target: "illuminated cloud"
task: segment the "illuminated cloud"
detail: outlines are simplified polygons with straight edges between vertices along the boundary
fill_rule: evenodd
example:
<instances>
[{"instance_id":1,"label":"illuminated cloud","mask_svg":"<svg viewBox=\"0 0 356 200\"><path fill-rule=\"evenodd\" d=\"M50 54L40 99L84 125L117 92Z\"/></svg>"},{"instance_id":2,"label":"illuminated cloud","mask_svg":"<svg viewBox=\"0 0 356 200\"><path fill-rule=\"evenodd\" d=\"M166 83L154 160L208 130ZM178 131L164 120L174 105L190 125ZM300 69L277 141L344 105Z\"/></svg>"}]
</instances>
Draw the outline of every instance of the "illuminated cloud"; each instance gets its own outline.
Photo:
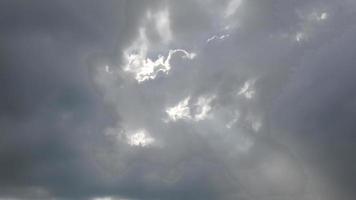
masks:
<instances>
[{"instance_id":1,"label":"illuminated cloud","mask_svg":"<svg viewBox=\"0 0 356 200\"><path fill-rule=\"evenodd\" d=\"M190 96L188 96L177 104L175 106L169 107L166 110L166 114L167 112L169 119L165 122L172 121L176 121L181 119L185 120L200 121L209 118L209 113L212 109L211 103L215 98L215 96L199 96L195 103L192 103L191 100Z\"/></svg>"},{"instance_id":2,"label":"illuminated cloud","mask_svg":"<svg viewBox=\"0 0 356 200\"><path fill-rule=\"evenodd\" d=\"M211 96L205 97L201 96L203 97L199 97L196 103L195 102L196 109L195 113L194 118L195 121L199 121L207 119L209 117L209 113L212 109L211 103L215 98L215 96Z\"/></svg>"},{"instance_id":3,"label":"illuminated cloud","mask_svg":"<svg viewBox=\"0 0 356 200\"><path fill-rule=\"evenodd\" d=\"M218 36L214 35L212 36L205 41L208 43L213 40L217 38L217 37Z\"/></svg>"},{"instance_id":4,"label":"illuminated cloud","mask_svg":"<svg viewBox=\"0 0 356 200\"><path fill-rule=\"evenodd\" d=\"M298 32L295 36L295 40L298 42L300 42L305 38L304 33L300 32Z\"/></svg>"},{"instance_id":5,"label":"illuminated cloud","mask_svg":"<svg viewBox=\"0 0 356 200\"><path fill-rule=\"evenodd\" d=\"M188 59L192 59L197 55L194 53L190 53L185 50L181 49L174 49L169 51L167 56L158 55L158 58L152 60L148 57L149 51L149 42L146 36L144 28L141 27L139 37L124 53L124 58L126 63L124 67L124 71L133 74L135 79L140 83L148 80L155 79L159 73L168 74L171 68L170 62L172 57L176 54L182 54L182 57Z\"/></svg>"},{"instance_id":6,"label":"illuminated cloud","mask_svg":"<svg viewBox=\"0 0 356 200\"><path fill-rule=\"evenodd\" d=\"M195 53L191 53L183 49L172 49L168 51L166 56L158 54L157 56L153 58L149 56L153 52L157 52L155 46L146 33L152 29L150 22L154 23L154 29L158 34L162 43L168 46L173 37L171 30L170 23L169 13L167 9L163 9L155 12L149 10L146 16L146 20L140 28L139 31L139 35L123 53L124 63L125 63L123 69L127 72L133 74L134 78L140 83L149 80L155 79L159 73L168 74L171 69L170 59L176 54L181 54L182 57L186 59L193 59L196 55Z\"/></svg>"},{"instance_id":7,"label":"illuminated cloud","mask_svg":"<svg viewBox=\"0 0 356 200\"><path fill-rule=\"evenodd\" d=\"M317 19L318 21L325 20L328 18L328 14L326 12L322 12L321 14L317 16Z\"/></svg>"},{"instance_id":8,"label":"illuminated cloud","mask_svg":"<svg viewBox=\"0 0 356 200\"><path fill-rule=\"evenodd\" d=\"M188 105L190 100L190 98L189 96L184 99L185 100L180 101L177 105L170 107L166 109L166 113L168 114L169 120L176 121L180 119L189 119L193 118L191 116L190 109Z\"/></svg>"},{"instance_id":9,"label":"illuminated cloud","mask_svg":"<svg viewBox=\"0 0 356 200\"><path fill-rule=\"evenodd\" d=\"M246 81L242 87L240 89L238 93L238 95L242 95L243 96L247 99L252 99L254 97L255 93L254 86L255 82L256 81L252 79L247 81Z\"/></svg>"},{"instance_id":10,"label":"illuminated cloud","mask_svg":"<svg viewBox=\"0 0 356 200\"><path fill-rule=\"evenodd\" d=\"M0 108L0 199L76 199L109 200L137 199L192 200L315 200L356 199L355 162L353 155L356 112L355 77L356 27L353 21L356 17L356 4L354 0L325 1L207 0L170 1L166 0L144 1L103 1L79 0L75 1L39 0L24 4L19 1L3 0L0 4L0 43L2 48L0 52Z\"/></svg>"},{"instance_id":11,"label":"illuminated cloud","mask_svg":"<svg viewBox=\"0 0 356 200\"><path fill-rule=\"evenodd\" d=\"M229 37L231 35L229 34L222 34L220 35L214 35L207 39L206 42L208 43L214 40L218 40L216 39L220 40L223 40Z\"/></svg>"},{"instance_id":12,"label":"illuminated cloud","mask_svg":"<svg viewBox=\"0 0 356 200\"><path fill-rule=\"evenodd\" d=\"M143 147L149 146L153 144L155 140L153 137L151 137L147 131L143 129L141 129L137 131L132 133L127 134L127 143L132 146L136 146Z\"/></svg>"},{"instance_id":13,"label":"illuminated cloud","mask_svg":"<svg viewBox=\"0 0 356 200\"><path fill-rule=\"evenodd\" d=\"M302 41L306 41L312 37L317 36L318 28L324 23L321 23L325 21L329 18L329 14L326 12L316 11L310 12L304 11L301 11L297 12L300 19L301 20L300 29L299 31L295 33L294 38L296 42L301 43Z\"/></svg>"},{"instance_id":14,"label":"illuminated cloud","mask_svg":"<svg viewBox=\"0 0 356 200\"><path fill-rule=\"evenodd\" d=\"M152 59L146 57L147 53L143 55L135 54L126 54L127 64L124 70L128 72L135 74L135 78L139 83L145 81L152 79L155 79L157 75L161 72L165 74L168 74L171 68L170 61L173 55L177 53L183 53L183 58L193 59L196 55L193 53L188 53L187 51L180 49L173 49L175 50L170 50L167 57L161 56L163 55L158 55L158 58L155 60L150 60Z\"/></svg>"}]
</instances>

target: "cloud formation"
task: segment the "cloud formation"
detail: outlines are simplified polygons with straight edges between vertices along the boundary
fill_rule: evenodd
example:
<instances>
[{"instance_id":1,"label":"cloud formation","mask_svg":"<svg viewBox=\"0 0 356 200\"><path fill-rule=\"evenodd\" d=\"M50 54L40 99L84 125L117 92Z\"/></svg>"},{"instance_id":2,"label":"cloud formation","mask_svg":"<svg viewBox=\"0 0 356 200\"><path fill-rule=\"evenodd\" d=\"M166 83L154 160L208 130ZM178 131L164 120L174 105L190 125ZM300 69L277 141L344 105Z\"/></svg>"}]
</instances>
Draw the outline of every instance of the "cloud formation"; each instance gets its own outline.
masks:
<instances>
[{"instance_id":1,"label":"cloud formation","mask_svg":"<svg viewBox=\"0 0 356 200\"><path fill-rule=\"evenodd\" d=\"M137 199L165 199L278 200L355 199L356 174L354 123L356 106L354 90L355 84L356 27L354 23L356 4L353 0L329 1L240 0L206 1L197 0L191 1L150 0L146 1L51 1L37 0L29 2L4 0L0 4L0 63L0 199L83 199L98 200Z\"/></svg>"}]
</instances>

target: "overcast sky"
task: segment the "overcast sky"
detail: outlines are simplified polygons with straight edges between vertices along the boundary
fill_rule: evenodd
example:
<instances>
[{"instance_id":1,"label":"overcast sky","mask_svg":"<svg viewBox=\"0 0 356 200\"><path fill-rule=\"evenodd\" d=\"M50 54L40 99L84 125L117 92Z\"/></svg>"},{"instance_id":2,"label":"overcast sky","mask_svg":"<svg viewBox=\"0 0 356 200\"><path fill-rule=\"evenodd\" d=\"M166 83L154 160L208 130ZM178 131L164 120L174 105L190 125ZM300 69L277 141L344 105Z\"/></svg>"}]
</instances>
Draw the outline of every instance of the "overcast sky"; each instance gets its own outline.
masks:
<instances>
[{"instance_id":1,"label":"overcast sky","mask_svg":"<svg viewBox=\"0 0 356 200\"><path fill-rule=\"evenodd\" d=\"M48 199L63 200L273 200L356 200L356 0L141 0L52 0L0 0L0 200Z\"/></svg>"}]
</instances>

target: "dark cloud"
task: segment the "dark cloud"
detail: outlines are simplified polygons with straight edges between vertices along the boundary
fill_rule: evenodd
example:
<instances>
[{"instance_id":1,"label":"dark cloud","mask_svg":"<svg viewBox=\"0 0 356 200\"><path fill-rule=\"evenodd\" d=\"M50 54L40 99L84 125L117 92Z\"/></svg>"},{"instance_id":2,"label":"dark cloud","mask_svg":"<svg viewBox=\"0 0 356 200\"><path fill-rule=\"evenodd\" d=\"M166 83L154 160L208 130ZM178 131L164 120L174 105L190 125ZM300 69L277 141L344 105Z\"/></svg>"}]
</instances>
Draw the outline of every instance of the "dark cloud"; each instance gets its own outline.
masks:
<instances>
[{"instance_id":1,"label":"dark cloud","mask_svg":"<svg viewBox=\"0 0 356 200\"><path fill-rule=\"evenodd\" d=\"M233 0L229 1L104 1L5 1L0 2L0 167L0 198L21 199L123 199L223 199L268 200L355 199L355 161L353 157L355 142L353 118L355 118L354 70L355 36L356 30L352 21L355 17L356 4L352 0L326 1Z\"/></svg>"},{"instance_id":2,"label":"dark cloud","mask_svg":"<svg viewBox=\"0 0 356 200\"><path fill-rule=\"evenodd\" d=\"M353 56L355 40L353 36L355 33L355 28L351 27L346 31L341 36L321 46L319 50L311 53L304 58L301 67L291 76L291 80L284 90L278 101L278 111L276 110L278 121L282 122L282 125L276 125L293 134L294 142L298 142L305 149L301 150L310 164L317 168L327 181L323 189L326 191L336 187L337 194L333 194L334 190L329 191L332 198L337 198L338 195L342 195L346 199L352 199L354 195L353 188L354 184L353 179L355 161L352 157L354 142L354 138L353 134L354 126L352 120L355 114L354 100L355 96L352 91L354 84L353 74L355 74L353 65L355 61Z\"/></svg>"}]
</instances>

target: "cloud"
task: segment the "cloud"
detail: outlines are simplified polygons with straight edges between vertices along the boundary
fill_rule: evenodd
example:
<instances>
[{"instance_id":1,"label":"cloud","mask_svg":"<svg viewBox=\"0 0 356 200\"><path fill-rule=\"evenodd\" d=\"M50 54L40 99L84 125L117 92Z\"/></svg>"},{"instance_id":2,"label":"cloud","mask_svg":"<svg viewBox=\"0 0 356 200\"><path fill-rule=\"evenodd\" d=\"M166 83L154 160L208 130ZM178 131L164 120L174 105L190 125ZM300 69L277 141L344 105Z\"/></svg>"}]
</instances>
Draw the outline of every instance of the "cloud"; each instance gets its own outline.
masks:
<instances>
[{"instance_id":1,"label":"cloud","mask_svg":"<svg viewBox=\"0 0 356 200\"><path fill-rule=\"evenodd\" d=\"M3 0L0 4L1 49L0 88L0 198L21 199L220 199L273 200L354 199L354 141L353 136L355 112L354 78L355 28L353 21L356 5L353 1L283 1L279 0L221 1L171 1L167 0L137 1L58 1L50 2L38 0L29 3Z\"/></svg>"}]
</instances>

